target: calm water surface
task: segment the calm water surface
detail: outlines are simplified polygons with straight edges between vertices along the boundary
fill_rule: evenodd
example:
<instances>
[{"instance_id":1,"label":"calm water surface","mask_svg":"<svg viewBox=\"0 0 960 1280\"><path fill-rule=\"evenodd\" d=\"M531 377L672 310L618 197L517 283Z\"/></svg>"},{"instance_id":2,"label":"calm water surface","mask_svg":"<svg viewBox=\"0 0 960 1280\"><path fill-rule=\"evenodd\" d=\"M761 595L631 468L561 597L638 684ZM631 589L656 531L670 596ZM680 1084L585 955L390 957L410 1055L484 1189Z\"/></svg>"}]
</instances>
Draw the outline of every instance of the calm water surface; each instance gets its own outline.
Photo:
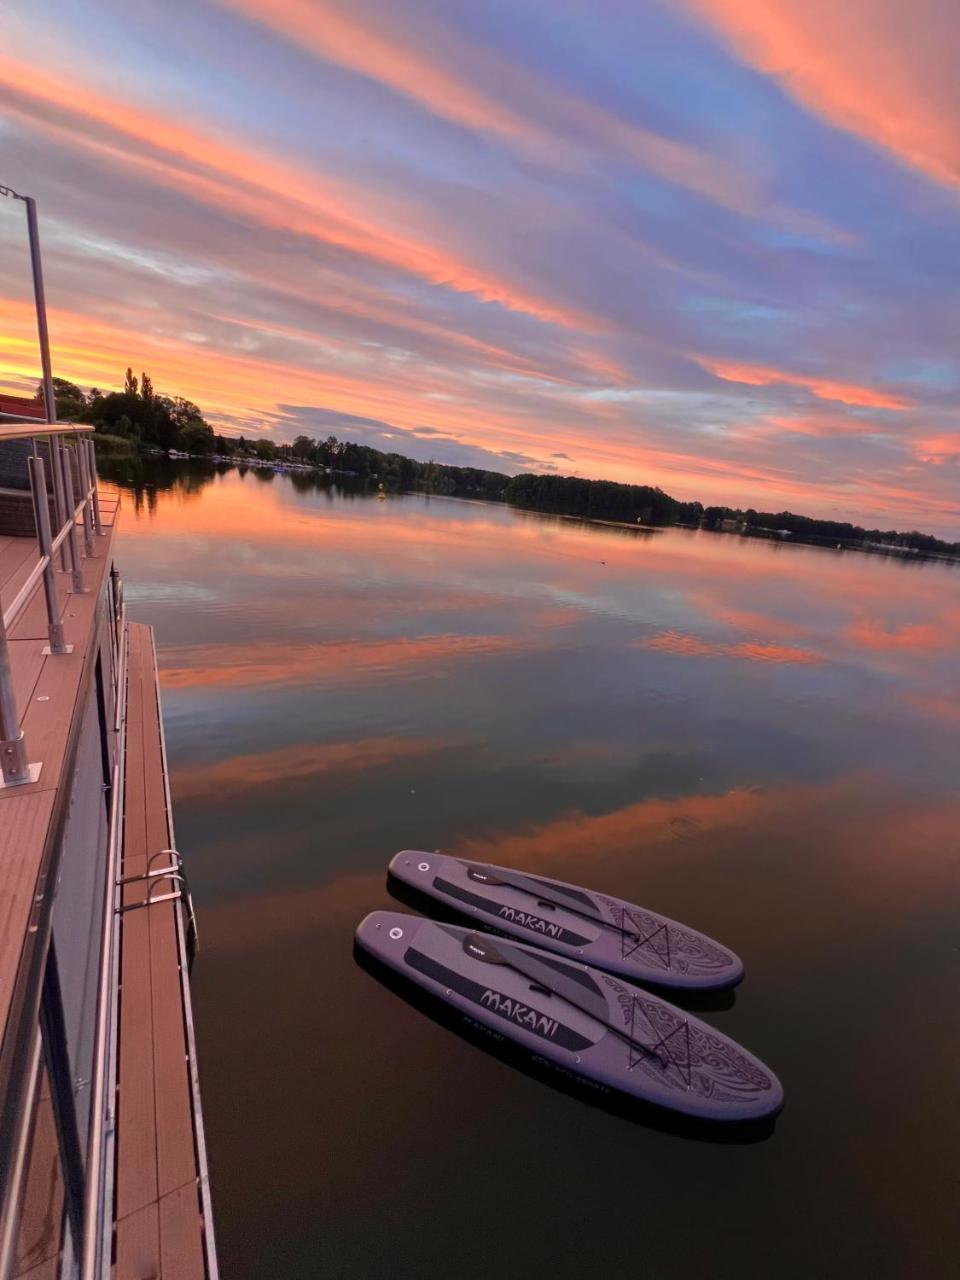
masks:
<instances>
[{"instance_id":1,"label":"calm water surface","mask_svg":"<svg viewBox=\"0 0 960 1280\"><path fill-rule=\"evenodd\" d=\"M960 971L960 571L677 530L644 536L452 500L409 496L379 502L261 473L204 475L153 466L126 497L119 552L131 614L156 626L178 831L200 912L201 948L193 984L222 1271L233 1280L270 1277L710 1276L955 1276L958 1271L958 975ZM701 1014L770 1063L784 1082L788 1106L766 1142L720 1145L629 1122L547 1087L434 1023L354 964L352 929L369 909L397 907L384 888L385 862L404 846L449 850L586 883L681 919L732 945L748 971L732 1007Z\"/></svg>"}]
</instances>

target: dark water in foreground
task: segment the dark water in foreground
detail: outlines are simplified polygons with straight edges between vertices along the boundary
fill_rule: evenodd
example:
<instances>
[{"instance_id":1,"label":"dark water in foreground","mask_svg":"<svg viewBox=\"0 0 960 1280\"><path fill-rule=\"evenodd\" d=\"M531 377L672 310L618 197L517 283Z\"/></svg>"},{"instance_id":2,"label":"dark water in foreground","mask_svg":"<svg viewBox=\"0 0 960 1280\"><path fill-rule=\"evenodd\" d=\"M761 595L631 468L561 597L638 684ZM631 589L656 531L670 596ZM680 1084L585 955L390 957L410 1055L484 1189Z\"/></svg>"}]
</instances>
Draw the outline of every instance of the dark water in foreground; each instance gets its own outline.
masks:
<instances>
[{"instance_id":1,"label":"dark water in foreground","mask_svg":"<svg viewBox=\"0 0 960 1280\"><path fill-rule=\"evenodd\" d=\"M960 875L960 573L947 568L672 530L647 537L444 499L349 497L250 472L203 481L184 471L137 512L127 496L119 552L131 614L156 625L178 830L200 914L202 950L194 971L195 1008L222 1270L229 1279L334 1276L948 1277L958 1274ZM427 1019L356 966L352 930L369 909L396 906L383 887L387 858L401 846L449 849L590 884L684 920L736 948L748 970L732 1008L701 1014L766 1060L783 1079L788 1105L769 1139L749 1145L714 1144L616 1118L520 1073ZM176 473L154 470L147 483L170 483Z\"/></svg>"}]
</instances>

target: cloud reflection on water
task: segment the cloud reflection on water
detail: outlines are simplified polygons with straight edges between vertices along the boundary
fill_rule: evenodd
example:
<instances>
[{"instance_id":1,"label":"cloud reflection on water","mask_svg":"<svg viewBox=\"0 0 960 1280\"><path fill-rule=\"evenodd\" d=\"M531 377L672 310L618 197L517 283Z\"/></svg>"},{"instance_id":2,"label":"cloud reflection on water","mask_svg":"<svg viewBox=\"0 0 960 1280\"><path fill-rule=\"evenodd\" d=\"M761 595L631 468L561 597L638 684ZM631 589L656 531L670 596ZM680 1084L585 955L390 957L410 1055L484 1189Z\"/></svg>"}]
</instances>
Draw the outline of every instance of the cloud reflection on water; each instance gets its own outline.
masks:
<instances>
[{"instance_id":1,"label":"cloud reflection on water","mask_svg":"<svg viewBox=\"0 0 960 1280\"><path fill-rule=\"evenodd\" d=\"M487 1274L489 1255L464 1268L462 1245L479 1215L519 1241L533 1213L558 1225L573 1169L590 1168L589 1195L626 1221L643 1194L659 1275L699 1274L705 1261L687 1229L693 1211L707 1240L725 1239L749 1202L754 1269L778 1265L801 1199L818 1232L805 1234L792 1275L827 1274L823 1241L851 1240L851 1274L876 1240L887 1251L908 1207L899 1256L942 1236L952 1210L933 1194L945 1133L936 1099L950 1096L953 1061L943 1009L953 1007L960 823L954 765L960 734L956 575L946 569L677 530L651 536L415 495L386 501L230 474L192 491L158 490L152 513L122 524L119 558L128 579L178 585L129 606L157 628L179 837L189 858L203 947L193 978L218 1221L237 1274L315 1274L318 1266L378 1275L387 1256L401 1275ZM729 1162L637 1127L626 1132L463 1045L357 971L351 956L352 929L367 910L395 905L384 890L385 864L396 848L417 846L526 867L622 895L706 930L743 954L748 979L733 1008L709 1016L783 1075L789 1104L775 1138ZM897 1213L872 1171L894 1168ZM579 1219L562 1243L565 1261L579 1249ZM423 1239L424 1186L437 1236Z\"/></svg>"},{"instance_id":2,"label":"cloud reflection on water","mask_svg":"<svg viewBox=\"0 0 960 1280\"><path fill-rule=\"evenodd\" d=\"M218 801L235 799L253 787L284 788L295 782L306 782L386 767L401 761L436 753L449 745L441 740L379 737L346 742L287 746L268 751L227 757L205 766L197 766L172 772L171 783L177 802Z\"/></svg>"},{"instance_id":3,"label":"cloud reflection on water","mask_svg":"<svg viewBox=\"0 0 960 1280\"><path fill-rule=\"evenodd\" d=\"M689 657L727 657L765 663L790 663L809 666L822 664L825 660L823 656L810 650L768 642L744 641L736 643L709 642L697 636L677 631L662 631L637 642L637 646L675 655Z\"/></svg>"}]
</instances>

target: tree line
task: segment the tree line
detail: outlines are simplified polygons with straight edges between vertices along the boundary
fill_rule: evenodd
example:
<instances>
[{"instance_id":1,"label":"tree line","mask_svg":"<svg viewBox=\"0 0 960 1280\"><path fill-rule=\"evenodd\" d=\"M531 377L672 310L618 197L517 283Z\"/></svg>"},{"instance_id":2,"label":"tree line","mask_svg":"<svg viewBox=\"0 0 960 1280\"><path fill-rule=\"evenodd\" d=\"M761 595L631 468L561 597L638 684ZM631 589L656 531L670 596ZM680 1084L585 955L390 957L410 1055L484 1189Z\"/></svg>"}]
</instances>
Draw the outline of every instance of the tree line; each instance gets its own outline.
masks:
<instances>
[{"instance_id":1,"label":"tree line","mask_svg":"<svg viewBox=\"0 0 960 1280\"><path fill-rule=\"evenodd\" d=\"M712 506L704 509L701 521L703 527L713 529L733 527L745 534L762 531L774 534L786 533L797 540L828 545L856 543L960 556L960 542L948 542L916 530L906 531L868 529L850 522L808 517L788 511L773 513L747 509Z\"/></svg>"},{"instance_id":2,"label":"tree line","mask_svg":"<svg viewBox=\"0 0 960 1280\"><path fill-rule=\"evenodd\" d=\"M919 552L960 556L960 542L947 542L919 531L869 530L849 522L807 517L787 511L774 513L680 501L656 487L549 474L524 473L513 476L479 468L425 462L330 436L319 440L302 433L291 443L219 435L205 420L199 407L185 398L157 393L147 372L138 379L128 367L122 391L105 394L95 387L88 392L63 379L54 379L57 417L93 424L101 447L184 452L196 456L245 461L298 463L364 481L374 481L390 488L427 490L434 493L505 502L528 509L591 519L652 525L686 524L713 529L734 528L743 533L787 534L799 540L832 544L864 544L911 549Z\"/></svg>"},{"instance_id":3,"label":"tree line","mask_svg":"<svg viewBox=\"0 0 960 1280\"><path fill-rule=\"evenodd\" d=\"M151 378L145 371L138 380L128 366L123 391L104 393L95 386L87 393L75 384L60 378L53 379L57 418L63 420L72 420L92 424L99 435L115 442L128 442L131 446L152 447L165 451L177 449L206 456L215 452L218 439L197 405L183 397L163 395L155 391ZM42 403L43 387L37 391L37 399Z\"/></svg>"},{"instance_id":4,"label":"tree line","mask_svg":"<svg viewBox=\"0 0 960 1280\"><path fill-rule=\"evenodd\" d=\"M196 404L182 397L159 394L146 371L138 378L128 366L122 391L106 393L95 387L88 392L68 380L54 378L57 418L93 424L96 442L104 452L176 450L202 457L214 456L235 461L297 462L361 480L373 479L392 487L411 488L423 487L442 494L473 496L502 501L511 477L498 472L421 461L330 436L320 440L301 434L290 444L266 438L251 439L216 434ZM37 390L37 398L42 404L42 387Z\"/></svg>"},{"instance_id":5,"label":"tree line","mask_svg":"<svg viewBox=\"0 0 960 1280\"><path fill-rule=\"evenodd\" d=\"M509 478L505 495L507 501L527 508L592 519L652 525L698 522L703 511L701 503L681 503L657 487L624 484L610 481L584 479L580 477L524 473Z\"/></svg>"}]
</instances>

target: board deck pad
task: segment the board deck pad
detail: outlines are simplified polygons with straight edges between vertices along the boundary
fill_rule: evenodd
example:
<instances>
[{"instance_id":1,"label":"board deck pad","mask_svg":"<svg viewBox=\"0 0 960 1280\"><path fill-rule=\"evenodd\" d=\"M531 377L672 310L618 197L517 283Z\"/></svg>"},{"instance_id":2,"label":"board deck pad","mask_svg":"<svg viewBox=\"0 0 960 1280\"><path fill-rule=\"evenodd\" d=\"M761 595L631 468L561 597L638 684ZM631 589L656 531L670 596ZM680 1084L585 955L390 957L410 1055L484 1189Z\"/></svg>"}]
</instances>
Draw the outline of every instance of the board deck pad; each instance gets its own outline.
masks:
<instances>
[{"instance_id":1,"label":"board deck pad","mask_svg":"<svg viewBox=\"0 0 960 1280\"><path fill-rule=\"evenodd\" d=\"M754 1056L704 1022L648 992L607 973L545 953L536 947L399 912L376 911L365 917L356 930L356 942L364 951L466 1016L519 1045L558 1069L622 1094L704 1120L743 1123L775 1116L783 1104L783 1090L775 1075Z\"/></svg>"},{"instance_id":2,"label":"board deck pad","mask_svg":"<svg viewBox=\"0 0 960 1280\"><path fill-rule=\"evenodd\" d=\"M721 989L733 986L743 977L743 964L735 954L712 939L683 924L636 905L585 888L515 870L434 853L406 850L397 853L389 865L389 874L403 884L471 918L480 927L496 931L638 981L674 988Z\"/></svg>"}]
</instances>

